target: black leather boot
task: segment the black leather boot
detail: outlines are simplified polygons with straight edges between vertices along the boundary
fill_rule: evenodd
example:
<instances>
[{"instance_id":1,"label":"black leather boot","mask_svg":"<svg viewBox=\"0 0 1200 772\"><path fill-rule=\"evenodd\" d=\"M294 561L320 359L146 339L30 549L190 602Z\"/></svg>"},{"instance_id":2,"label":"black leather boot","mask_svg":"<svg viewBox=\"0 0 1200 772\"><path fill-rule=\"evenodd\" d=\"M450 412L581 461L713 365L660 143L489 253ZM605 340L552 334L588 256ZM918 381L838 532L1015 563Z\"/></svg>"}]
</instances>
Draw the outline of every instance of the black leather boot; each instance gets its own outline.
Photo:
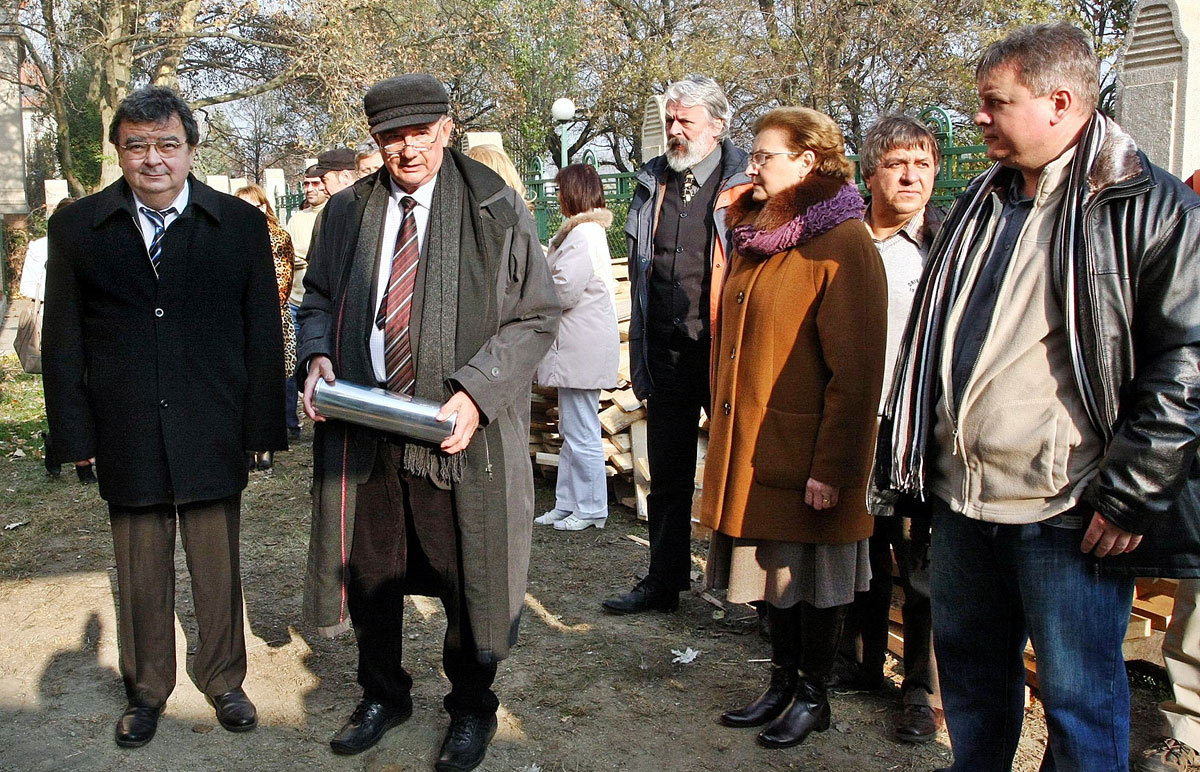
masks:
<instances>
[{"instance_id":1,"label":"black leather boot","mask_svg":"<svg viewBox=\"0 0 1200 772\"><path fill-rule=\"evenodd\" d=\"M782 608L764 603L763 615L768 621L772 651L772 668L770 685L760 696L745 706L725 712L718 719L721 724L733 727L750 727L763 725L780 715L792 700L797 687L801 637L800 624L801 606Z\"/></svg>"},{"instance_id":2,"label":"black leather boot","mask_svg":"<svg viewBox=\"0 0 1200 772\"><path fill-rule=\"evenodd\" d=\"M766 690L754 700L745 706L724 712L718 717L721 724L732 727L753 727L765 724L780 715L792 700L795 694L798 681L797 669L773 665L770 683Z\"/></svg>"},{"instance_id":3,"label":"black leather boot","mask_svg":"<svg viewBox=\"0 0 1200 772\"><path fill-rule=\"evenodd\" d=\"M823 679L815 679L804 674L799 679L796 695L787 708L758 735L758 743L769 748L787 748L801 743L814 731L823 732L830 728L831 720L831 711Z\"/></svg>"},{"instance_id":4,"label":"black leather boot","mask_svg":"<svg viewBox=\"0 0 1200 772\"><path fill-rule=\"evenodd\" d=\"M799 681L795 697L782 714L768 725L758 736L759 744L771 748L787 748L801 743L814 731L826 731L831 724L831 712L825 684L831 672L841 637L847 606L842 606L820 609L805 603L799 603L799 634L801 645Z\"/></svg>"}]
</instances>

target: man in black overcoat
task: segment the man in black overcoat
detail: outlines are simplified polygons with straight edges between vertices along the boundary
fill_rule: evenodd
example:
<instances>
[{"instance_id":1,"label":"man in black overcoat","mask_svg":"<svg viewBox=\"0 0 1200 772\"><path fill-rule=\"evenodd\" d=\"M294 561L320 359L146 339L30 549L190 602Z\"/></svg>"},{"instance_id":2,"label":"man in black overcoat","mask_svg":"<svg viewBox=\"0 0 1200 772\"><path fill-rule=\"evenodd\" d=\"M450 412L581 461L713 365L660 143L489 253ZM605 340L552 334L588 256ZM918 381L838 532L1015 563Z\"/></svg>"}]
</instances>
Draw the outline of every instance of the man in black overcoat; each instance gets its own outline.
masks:
<instances>
[{"instance_id":1,"label":"man in black overcoat","mask_svg":"<svg viewBox=\"0 0 1200 772\"><path fill-rule=\"evenodd\" d=\"M239 559L240 495L247 482L246 451L285 449L282 333L275 276L265 218L255 207L211 189L189 175L199 131L188 105L168 88L150 87L131 94L119 105L110 133L124 178L50 219L43 349L44 384L53 455L65 462L96 457L100 493L109 506L117 570L120 667L130 705L116 725L116 742L132 748L149 743L175 681L174 604L174 551L177 521L191 574L199 633L193 670L196 683L214 706L219 723L229 731L247 731L257 724L256 710L241 688L246 669Z\"/></svg>"}]
</instances>

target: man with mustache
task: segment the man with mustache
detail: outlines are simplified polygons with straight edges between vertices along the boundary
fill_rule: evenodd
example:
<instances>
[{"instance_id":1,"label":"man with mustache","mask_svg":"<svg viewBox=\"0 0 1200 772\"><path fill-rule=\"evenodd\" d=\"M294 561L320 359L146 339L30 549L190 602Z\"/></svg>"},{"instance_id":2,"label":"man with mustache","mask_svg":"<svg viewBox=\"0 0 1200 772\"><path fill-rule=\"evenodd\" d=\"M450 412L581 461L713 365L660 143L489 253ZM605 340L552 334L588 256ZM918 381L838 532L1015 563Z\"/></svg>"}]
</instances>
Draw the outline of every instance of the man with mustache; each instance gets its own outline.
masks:
<instances>
[{"instance_id":1,"label":"man with mustache","mask_svg":"<svg viewBox=\"0 0 1200 772\"><path fill-rule=\"evenodd\" d=\"M614 614L630 614L647 610L672 611L678 607L678 593L690 587L690 527L700 409L709 409L710 328L714 320L729 251L725 223L725 208L750 185L744 172L748 155L726 138L731 111L726 95L712 78L690 74L666 89L667 153L646 163L640 170L625 229L628 239L633 302L629 338L631 372L635 394L647 404L648 449L651 484L648 503L651 552L649 573L630 592L604 601L603 608ZM571 514L554 509L537 520L544 524Z\"/></svg>"}]
</instances>

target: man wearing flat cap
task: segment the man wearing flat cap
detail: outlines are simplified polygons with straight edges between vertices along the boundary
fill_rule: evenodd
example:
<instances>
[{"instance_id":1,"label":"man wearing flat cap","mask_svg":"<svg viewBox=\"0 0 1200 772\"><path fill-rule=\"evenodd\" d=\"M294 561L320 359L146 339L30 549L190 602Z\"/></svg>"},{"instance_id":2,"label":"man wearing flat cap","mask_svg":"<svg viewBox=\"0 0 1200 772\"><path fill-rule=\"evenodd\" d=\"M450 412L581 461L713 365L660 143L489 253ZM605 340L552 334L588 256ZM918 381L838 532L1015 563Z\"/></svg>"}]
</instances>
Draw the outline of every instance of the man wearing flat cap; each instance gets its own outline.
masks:
<instances>
[{"instance_id":1,"label":"man wearing flat cap","mask_svg":"<svg viewBox=\"0 0 1200 772\"><path fill-rule=\"evenodd\" d=\"M491 688L498 664L515 642L525 592L533 514L532 471L528 454L529 386L537 366L555 336L560 310L531 216L519 196L491 171L447 146L453 126L445 89L430 75L412 74L377 82L364 97L364 109L387 172L363 178L328 203L311 250L301 322L298 377L305 377L304 407L315 423L313 515L305 609L323 632L334 634L352 623L359 649L358 679L363 699L330 744L341 755L362 752L412 714L411 677L401 663L404 594L439 596L448 617L442 663L452 688L443 703L452 720L435 767L442 772L472 769L481 762L497 726L498 699ZM320 416L311 399L318 379L376 386L440 403L439 421L457 415L453 432L439 446Z\"/></svg>"},{"instance_id":2,"label":"man wearing flat cap","mask_svg":"<svg viewBox=\"0 0 1200 772\"><path fill-rule=\"evenodd\" d=\"M355 150L345 147L339 147L318 154L316 167L327 193L330 197L352 185L358 179Z\"/></svg>"}]
</instances>

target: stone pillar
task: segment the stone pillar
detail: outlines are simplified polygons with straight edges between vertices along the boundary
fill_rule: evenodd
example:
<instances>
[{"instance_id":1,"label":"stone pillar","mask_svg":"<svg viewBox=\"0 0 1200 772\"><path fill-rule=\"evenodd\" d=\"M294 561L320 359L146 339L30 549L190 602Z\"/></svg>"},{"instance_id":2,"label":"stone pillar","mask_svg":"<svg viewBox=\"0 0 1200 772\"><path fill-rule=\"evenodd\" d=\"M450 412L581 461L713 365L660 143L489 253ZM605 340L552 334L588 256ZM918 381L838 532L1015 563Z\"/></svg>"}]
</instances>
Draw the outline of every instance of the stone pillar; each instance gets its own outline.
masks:
<instances>
[{"instance_id":1,"label":"stone pillar","mask_svg":"<svg viewBox=\"0 0 1200 772\"><path fill-rule=\"evenodd\" d=\"M278 199L287 194L285 173L282 169L274 168L269 168L264 170L263 175L263 186L271 203L273 208L279 209ZM282 214L279 215L281 220L287 220Z\"/></svg>"},{"instance_id":2,"label":"stone pillar","mask_svg":"<svg viewBox=\"0 0 1200 772\"><path fill-rule=\"evenodd\" d=\"M1153 162L1179 177L1187 178L1200 167L1200 0L1140 0L1118 63L1118 91L1116 118Z\"/></svg>"},{"instance_id":3,"label":"stone pillar","mask_svg":"<svg viewBox=\"0 0 1200 772\"><path fill-rule=\"evenodd\" d=\"M250 182L246 177L239 177L237 178L230 178L228 182L228 192L233 193L245 186Z\"/></svg>"},{"instance_id":4,"label":"stone pillar","mask_svg":"<svg viewBox=\"0 0 1200 772\"><path fill-rule=\"evenodd\" d=\"M44 181L44 194L48 215L53 212L59 201L70 196L68 184L66 180L58 179L48 179Z\"/></svg>"},{"instance_id":5,"label":"stone pillar","mask_svg":"<svg viewBox=\"0 0 1200 772\"><path fill-rule=\"evenodd\" d=\"M231 193L229 176L223 175L208 175L205 181L208 186L219 192L226 193Z\"/></svg>"},{"instance_id":6,"label":"stone pillar","mask_svg":"<svg viewBox=\"0 0 1200 772\"><path fill-rule=\"evenodd\" d=\"M469 131L464 133L459 150L464 153L468 152L473 148L482 145L491 145L500 148L502 152L504 149L502 134L496 131Z\"/></svg>"},{"instance_id":7,"label":"stone pillar","mask_svg":"<svg viewBox=\"0 0 1200 772\"><path fill-rule=\"evenodd\" d=\"M15 33L15 10L7 3L0 10L0 215L26 215L29 211L25 188L25 158L20 88L18 84L18 75L22 51L21 44Z\"/></svg>"},{"instance_id":8,"label":"stone pillar","mask_svg":"<svg viewBox=\"0 0 1200 772\"><path fill-rule=\"evenodd\" d=\"M664 154L667 148L667 142L665 124L665 97L661 95L654 95L647 100L644 111L642 130L641 159L642 164L657 156Z\"/></svg>"}]
</instances>

